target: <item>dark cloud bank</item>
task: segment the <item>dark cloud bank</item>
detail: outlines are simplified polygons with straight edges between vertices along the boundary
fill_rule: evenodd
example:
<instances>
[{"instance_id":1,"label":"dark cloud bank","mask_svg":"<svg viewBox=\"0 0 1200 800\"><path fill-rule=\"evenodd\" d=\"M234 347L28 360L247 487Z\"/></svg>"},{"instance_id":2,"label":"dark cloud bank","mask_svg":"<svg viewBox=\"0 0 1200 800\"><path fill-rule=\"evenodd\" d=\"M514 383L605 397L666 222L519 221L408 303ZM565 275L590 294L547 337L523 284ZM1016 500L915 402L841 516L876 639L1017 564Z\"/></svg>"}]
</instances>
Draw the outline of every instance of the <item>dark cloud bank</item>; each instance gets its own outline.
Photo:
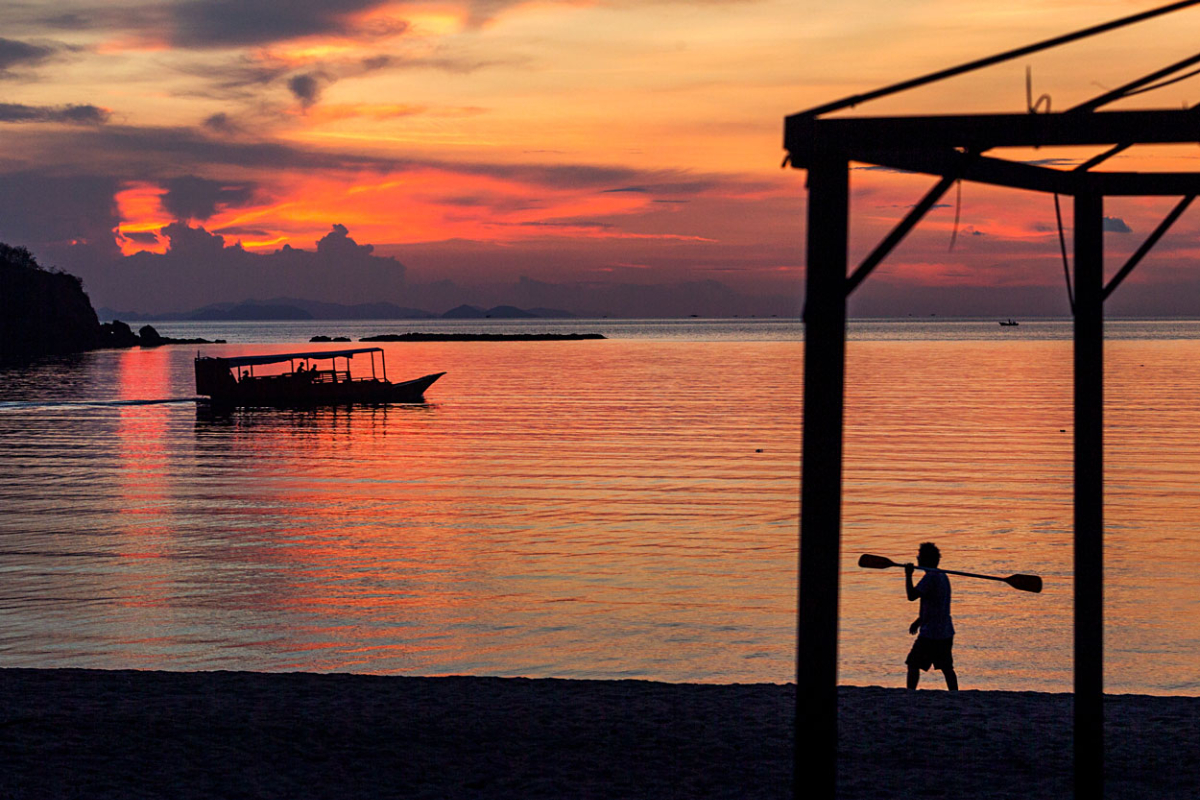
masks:
<instances>
[{"instance_id":1,"label":"dark cloud bank","mask_svg":"<svg viewBox=\"0 0 1200 800\"><path fill-rule=\"evenodd\" d=\"M9 20L70 31L114 30L158 41L167 41L177 48L203 49L259 46L311 36L353 36L360 40L391 36L404 31L407 26L403 19L379 19L363 23L362 14L389 4L386 0L181 0L177 2L151 5L123 2L100 5L65 3L48 12L37 6L18 6L6 15ZM467 0L463 3L471 25L481 25L506 8L516 5L519 0Z\"/></svg>"},{"instance_id":2,"label":"dark cloud bank","mask_svg":"<svg viewBox=\"0 0 1200 800\"><path fill-rule=\"evenodd\" d=\"M44 44L34 44L12 39L0 38L0 78L12 77L11 69L15 67L26 67L38 65L50 59L59 50L56 46Z\"/></svg>"},{"instance_id":3,"label":"dark cloud bank","mask_svg":"<svg viewBox=\"0 0 1200 800\"><path fill-rule=\"evenodd\" d=\"M77 125L101 125L109 120L110 114L107 110L88 104L53 106L33 106L22 104L0 103L0 123L63 123Z\"/></svg>"},{"instance_id":4,"label":"dark cloud bank","mask_svg":"<svg viewBox=\"0 0 1200 800\"><path fill-rule=\"evenodd\" d=\"M286 246L270 254L251 253L236 245L226 246L224 237L178 221L162 229L171 246L166 254L143 253L75 267L95 305L151 315L181 313L210 304L287 296L350 305L366 302L387 302L437 313L467 302L485 307L502 304L562 308L582 316L660 317L665 316L721 316L777 313L781 316L794 314L798 308L795 299L775 298L770 301L743 296L718 281L704 280L655 285L623 283L572 282L556 283L523 277L512 283L470 287L446 279L419 284L408 284L405 266L395 258L375 255L371 245L358 245L345 226L337 225L311 251Z\"/></svg>"},{"instance_id":5,"label":"dark cloud bank","mask_svg":"<svg viewBox=\"0 0 1200 800\"><path fill-rule=\"evenodd\" d=\"M404 295L405 267L394 258L375 256L371 245L358 245L343 225L334 225L331 231L316 243L316 250L302 250L287 245L271 254L250 253L237 244L226 247L224 237L177 221L162 230L171 247L165 255L143 252L129 257L112 259L105 264L75 266L95 304L123 309L150 312L179 311L206 304L272 296L285 292L294 296L343 303L354 303L369 299L387 299Z\"/></svg>"},{"instance_id":6,"label":"dark cloud bank","mask_svg":"<svg viewBox=\"0 0 1200 800\"><path fill-rule=\"evenodd\" d=\"M219 207L232 208L243 207L254 200L255 185L248 183L237 184L189 176L165 179L162 184L167 191L162 200L165 209L180 220L204 220L212 216Z\"/></svg>"}]
</instances>

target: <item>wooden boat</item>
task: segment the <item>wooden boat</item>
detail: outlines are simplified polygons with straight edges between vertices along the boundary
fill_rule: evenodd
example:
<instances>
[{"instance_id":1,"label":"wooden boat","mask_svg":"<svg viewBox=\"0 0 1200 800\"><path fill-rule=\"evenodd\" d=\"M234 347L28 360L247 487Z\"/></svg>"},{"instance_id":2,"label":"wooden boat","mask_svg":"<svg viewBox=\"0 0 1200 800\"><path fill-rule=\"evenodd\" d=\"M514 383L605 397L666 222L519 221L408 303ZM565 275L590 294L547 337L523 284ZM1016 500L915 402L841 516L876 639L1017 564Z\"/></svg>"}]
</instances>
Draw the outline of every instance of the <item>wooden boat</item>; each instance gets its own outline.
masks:
<instances>
[{"instance_id":1,"label":"wooden boat","mask_svg":"<svg viewBox=\"0 0 1200 800\"><path fill-rule=\"evenodd\" d=\"M1000 321L999 324L1001 326L1017 326L1020 324L1012 318L1010 318L1005 321Z\"/></svg>"},{"instance_id":2,"label":"wooden boat","mask_svg":"<svg viewBox=\"0 0 1200 800\"><path fill-rule=\"evenodd\" d=\"M398 383L388 382L382 347L233 357L210 357L197 354L195 361L196 392L209 397L213 403L240 406L284 406L349 404L414 403L423 402L424 391L445 373L437 373ZM350 360L362 354L370 354L372 377L351 377ZM285 372L255 375L255 367L284 363L290 365ZM375 353L379 353L381 377L376 375ZM345 359L344 369L339 369L339 359Z\"/></svg>"}]
</instances>

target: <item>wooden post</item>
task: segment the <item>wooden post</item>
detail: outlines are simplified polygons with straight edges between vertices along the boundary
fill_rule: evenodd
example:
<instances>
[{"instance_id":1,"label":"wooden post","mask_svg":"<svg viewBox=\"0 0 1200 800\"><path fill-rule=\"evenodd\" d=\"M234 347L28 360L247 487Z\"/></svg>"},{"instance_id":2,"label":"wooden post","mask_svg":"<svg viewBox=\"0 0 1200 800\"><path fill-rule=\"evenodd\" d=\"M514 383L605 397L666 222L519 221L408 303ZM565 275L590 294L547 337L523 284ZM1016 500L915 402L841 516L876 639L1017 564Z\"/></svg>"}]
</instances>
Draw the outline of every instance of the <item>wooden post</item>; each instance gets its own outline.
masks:
<instances>
[{"instance_id":1,"label":"wooden post","mask_svg":"<svg viewBox=\"0 0 1200 800\"><path fill-rule=\"evenodd\" d=\"M843 156L821 157L809 169L806 281L804 387L797 655L794 797L833 799L836 791L837 760L837 651L846 302L848 212L848 160Z\"/></svg>"},{"instance_id":2,"label":"wooden post","mask_svg":"<svg viewBox=\"0 0 1200 800\"><path fill-rule=\"evenodd\" d=\"M1074 572L1074 632L1074 783L1076 800L1102 800L1104 781L1103 714L1103 292L1103 196L1087 188L1076 195L1074 208L1075 266L1074 383L1075 425L1074 448Z\"/></svg>"}]
</instances>

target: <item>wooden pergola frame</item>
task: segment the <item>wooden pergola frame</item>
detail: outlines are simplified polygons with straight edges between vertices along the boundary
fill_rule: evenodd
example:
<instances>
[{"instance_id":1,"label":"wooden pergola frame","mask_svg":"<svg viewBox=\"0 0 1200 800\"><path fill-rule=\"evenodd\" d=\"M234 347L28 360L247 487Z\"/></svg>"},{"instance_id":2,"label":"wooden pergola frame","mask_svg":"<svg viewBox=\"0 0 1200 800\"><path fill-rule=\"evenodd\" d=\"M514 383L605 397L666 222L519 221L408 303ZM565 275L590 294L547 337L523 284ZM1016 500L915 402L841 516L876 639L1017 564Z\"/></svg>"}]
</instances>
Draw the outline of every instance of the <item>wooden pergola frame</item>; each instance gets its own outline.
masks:
<instances>
[{"instance_id":1,"label":"wooden pergola frame","mask_svg":"<svg viewBox=\"0 0 1200 800\"><path fill-rule=\"evenodd\" d=\"M1179 79L1179 73L1200 61L1200 54L1173 64L1061 113L829 118L825 115L871 100L1199 4L1200 0L1186 0L812 109L786 118L784 144L791 166L808 172L805 335L795 755L796 797L834 798L837 788L837 650L847 298L957 180L1070 196L1074 205L1074 730L1075 798L1100 800L1103 794L1103 303L1200 193L1200 173L1093 172L1095 166L1137 144L1200 143L1200 110L1100 111L1115 100ZM936 184L852 274L847 273L850 162L861 162L938 177ZM1180 202L1106 286L1103 277L1103 206L1105 196L1181 196ZM996 147L1103 146L1109 148L1069 171L986 156Z\"/></svg>"}]
</instances>

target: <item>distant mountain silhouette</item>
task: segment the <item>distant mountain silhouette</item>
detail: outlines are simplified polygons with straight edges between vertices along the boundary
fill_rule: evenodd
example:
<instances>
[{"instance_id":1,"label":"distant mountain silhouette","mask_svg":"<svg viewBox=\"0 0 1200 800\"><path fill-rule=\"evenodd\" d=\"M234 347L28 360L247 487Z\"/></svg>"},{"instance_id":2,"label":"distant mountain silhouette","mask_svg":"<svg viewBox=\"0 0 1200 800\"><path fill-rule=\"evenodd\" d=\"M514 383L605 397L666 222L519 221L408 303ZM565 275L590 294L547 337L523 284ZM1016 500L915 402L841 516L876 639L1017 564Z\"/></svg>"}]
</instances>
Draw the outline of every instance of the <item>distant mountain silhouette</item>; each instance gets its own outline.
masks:
<instances>
[{"instance_id":1,"label":"distant mountain silhouette","mask_svg":"<svg viewBox=\"0 0 1200 800\"><path fill-rule=\"evenodd\" d=\"M102 306L95 310L99 319L108 321L117 320L122 320L134 322L148 320L179 319L185 318L177 314L146 314L139 312L117 310L106 306Z\"/></svg>"},{"instance_id":2,"label":"distant mountain silhouette","mask_svg":"<svg viewBox=\"0 0 1200 800\"><path fill-rule=\"evenodd\" d=\"M419 309L399 306L390 302L376 302L350 305L293 298L273 298L263 302L290 306L301 309L311 314L313 319L342 320L430 319L436 318L436 314Z\"/></svg>"},{"instance_id":3,"label":"distant mountain silhouette","mask_svg":"<svg viewBox=\"0 0 1200 800\"><path fill-rule=\"evenodd\" d=\"M263 300L248 299L238 303L217 303L184 312L157 314L121 311L103 307L97 311L101 319L122 319L134 321L151 320L185 320L208 321L238 320L375 320L435 318L439 315L419 309L403 307L389 302L381 302L349 305L284 297Z\"/></svg>"},{"instance_id":4,"label":"distant mountain silhouette","mask_svg":"<svg viewBox=\"0 0 1200 800\"><path fill-rule=\"evenodd\" d=\"M181 320L186 321L359 320L470 319L508 319L557 318L566 319L577 318L576 314L562 309L544 308L523 309L509 305L500 305L486 310L472 305L461 305L440 315L420 309L400 306L390 302L380 302L349 305L288 297L277 297L264 300L248 299L237 303L227 302L211 304L185 312L150 314L100 307L98 317L103 320L154 321Z\"/></svg>"},{"instance_id":5,"label":"distant mountain silhouette","mask_svg":"<svg viewBox=\"0 0 1200 800\"><path fill-rule=\"evenodd\" d=\"M291 305L262 304L254 302L244 302L231 306L224 304L205 307L194 312L187 319L199 321L234 321L257 320L313 320L313 314Z\"/></svg>"},{"instance_id":6,"label":"distant mountain silhouette","mask_svg":"<svg viewBox=\"0 0 1200 800\"><path fill-rule=\"evenodd\" d=\"M484 310L474 306L464 304L447 311L440 316L444 319L481 319L486 318L487 314Z\"/></svg>"},{"instance_id":7,"label":"distant mountain silhouette","mask_svg":"<svg viewBox=\"0 0 1200 800\"><path fill-rule=\"evenodd\" d=\"M505 305L495 307L485 312L485 316L489 318L508 319L535 318L539 315L513 306Z\"/></svg>"},{"instance_id":8,"label":"distant mountain silhouette","mask_svg":"<svg viewBox=\"0 0 1200 800\"><path fill-rule=\"evenodd\" d=\"M573 318L577 315L558 309L540 308L528 310L509 305L500 305L486 310L470 305L464 304L450 310L440 316L444 319L482 319L486 318L503 319L562 318Z\"/></svg>"}]
</instances>

